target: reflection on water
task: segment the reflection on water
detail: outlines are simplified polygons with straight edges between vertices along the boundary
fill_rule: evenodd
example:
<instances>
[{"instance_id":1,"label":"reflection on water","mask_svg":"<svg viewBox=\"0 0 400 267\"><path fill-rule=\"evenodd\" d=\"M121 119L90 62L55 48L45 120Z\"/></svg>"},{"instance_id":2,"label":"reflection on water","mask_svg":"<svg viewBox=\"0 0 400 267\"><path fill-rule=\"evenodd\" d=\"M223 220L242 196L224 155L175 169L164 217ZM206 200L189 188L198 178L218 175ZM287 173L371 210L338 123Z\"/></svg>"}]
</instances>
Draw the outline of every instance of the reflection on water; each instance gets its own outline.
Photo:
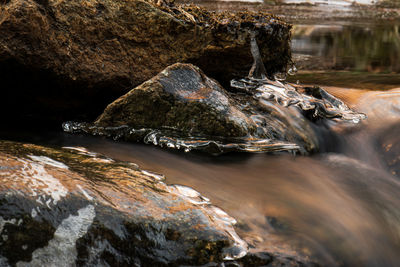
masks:
<instances>
[{"instance_id":1,"label":"reflection on water","mask_svg":"<svg viewBox=\"0 0 400 267\"><path fill-rule=\"evenodd\" d=\"M300 62L301 67L305 69L316 69L325 70L329 69L374 72L400 72L400 29L398 25L330 25L295 25L293 29L292 50L299 60L303 59L304 62Z\"/></svg>"},{"instance_id":2,"label":"reflection on water","mask_svg":"<svg viewBox=\"0 0 400 267\"><path fill-rule=\"evenodd\" d=\"M292 46L293 58L299 71L296 75L289 78L289 82L309 83L323 85L341 86L343 87L351 85L356 88L381 90L398 87L400 83L400 46L399 9L391 9L375 7L332 5L277 5L278 1L265 1L261 3L230 2L207 0L195 0L194 3L205 6L210 9L220 11L229 10L234 11L247 9L254 12L263 11L278 15L293 24L292 37ZM349 4L354 1L341 1Z\"/></svg>"},{"instance_id":3,"label":"reflection on water","mask_svg":"<svg viewBox=\"0 0 400 267\"><path fill-rule=\"evenodd\" d=\"M344 6L350 6L354 4L354 3L368 5L375 3L377 1L371 0L284 0L281 2L288 4L298 4L302 3L313 4L335 5Z\"/></svg>"},{"instance_id":4,"label":"reflection on water","mask_svg":"<svg viewBox=\"0 0 400 267\"><path fill-rule=\"evenodd\" d=\"M388 89L396 87L400 84L400 29L398 25L389 24L369 25L295 25L293 29L292 48L294 60L300 72L296 75L289 78L294 82L298 80L304 83L316 83L322 85L345 86L351 85L356 88L369 89ZM320 71L317 75L314 71Z\"/></svg>"}]
</instances>

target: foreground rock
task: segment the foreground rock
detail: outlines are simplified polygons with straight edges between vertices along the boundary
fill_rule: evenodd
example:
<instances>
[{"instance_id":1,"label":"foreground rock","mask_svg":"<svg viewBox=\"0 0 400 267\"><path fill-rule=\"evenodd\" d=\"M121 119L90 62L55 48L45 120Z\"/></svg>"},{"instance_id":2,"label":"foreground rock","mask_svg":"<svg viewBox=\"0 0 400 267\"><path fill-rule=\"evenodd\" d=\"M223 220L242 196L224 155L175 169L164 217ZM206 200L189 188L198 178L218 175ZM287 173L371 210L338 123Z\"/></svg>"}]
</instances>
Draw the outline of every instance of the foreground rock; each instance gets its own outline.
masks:
<instances>
[{"instance_id":1,"label":"foreground rock","mask_svg":"<svg viewBox=\"0 0 400 267\"><path fill-rule=\"evenodd\" d=\"M33 145L0 141L0 233L0 266L71 266L75 265L93 266L166 266L210 264L215 266L224 260L240 266L240 261L256 266L264 265L269 263L293 266L298 266L302 264L293 259L266 253L251 254L240 260L247 253L247 244L238 237L233 228L235 220L216 207L211 205L208 200L195 191L187 187L165 185L162 176L141 170L133 164L117 162L79 148L66 148L62 150L56 150Z\"/></svg>"},{"instance_id":2,"label":"foreground rock","mask_svg":"<svg viewBox=\"0 0 400 267\"><path fill-rule=\"evenodd\" d=\"M7 88L7 97L2 97L2 107L8 114L21 115L31 114L61 121L75 118L82 115L88 117L98 114L112 100L155 75L166 67L177 62L192 62L204 69L210 76L226 82L234 75L246 73L251 61L249 46L250 31L257 33L257 37L270 75L278 71L284 71L290 59L290 26L271 16L263 13L258 14L245 12L235 14L225 13L214 13L192 6L175 7L166 5L158 6L145 1L133 0L101 1L97 0L81 1L57 1L12 0L0 2L0 80L3 88Z\"/></svg>"},{"instance_id":3,"label":"foreground rock","mask_svg":"<svg viewBox=\"0 0 400 267\"><path fill-rule=\"evenodd\" d=\"M82 132L131 141L141 141L167 147L187 150L196 149L218 154L222 152L237 151L259 152L270 151L298 151L305 153L317 151L320 143L314 130L314 121L333 121L358 123L364 116L352 111L341 101L319 88L299 88L266 79L262 80L245 79L231 82L237 90L241 90L246 94L228 93L215 81L209 78L198 68L190 64L177 63L167 68L158 75L132 90L109 105L93 124L71 122L63 123L64 130L71 133Z\"/></svg>"}]
</instances>

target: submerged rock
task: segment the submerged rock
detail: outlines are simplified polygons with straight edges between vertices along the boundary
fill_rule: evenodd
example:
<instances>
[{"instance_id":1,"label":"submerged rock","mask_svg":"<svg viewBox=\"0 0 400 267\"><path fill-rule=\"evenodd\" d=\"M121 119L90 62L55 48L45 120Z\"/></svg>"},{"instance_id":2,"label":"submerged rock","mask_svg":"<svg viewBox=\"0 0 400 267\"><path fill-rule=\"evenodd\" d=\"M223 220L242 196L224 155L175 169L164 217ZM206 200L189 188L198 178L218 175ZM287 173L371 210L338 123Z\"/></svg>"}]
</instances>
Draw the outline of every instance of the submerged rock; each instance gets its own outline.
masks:
<instances>
[{"instance_id":1,"label":"submerged rock","mask_svg":"<svg viewBox=\"0 0 400 267\"><path fill-rule=\"evenodd\" d=\"M315 121L332 121L358 123L365 116L351 110L341 101L319 88L298 88L265 78L261 80L251 79L243 79L231 82L233 87L246 93L230 93L225 90L215 81L209 78L198 68L190 64L177 63L169 67L153 78L132 90L109 105L93 124L85 123L68 122L63 125L64 130L71 133L80 132L106 136L129 141L139 141L188 151L192 149L204 150L211 153L219 153L233 151L263 152L268 151L296 151L307 153L318 150L318 139L313 127Z\"/></svg>"},{"instance_id":2,"label":"submerged rock","mask_svg":"<svg viewBox=\"0 0 400 267\"><path fill-rule=\"evenodd\" d=\"M268 264L279 266L313 266L307 262L292 257L264 252L247 254L247 245L236 233L233 227L236 221L220 209L212 205L208 199L192 189L184 186L164 184L164 176L139 169L135 164L116 161L78 147L66 147L61 150L5 141L0 142L0 266L180 266L196 265L219 266L224 263L230 266L261 266Z\"/></svg>"},{"instance_id":3,"label":"submerged rock","mask_svg":"<svg viewBox=\"0 0 400 267\"><path fill-rule=\"evenodd\" d=\"M368 119L367 123L371 124L372 127L380 126L379 123L387 124L391 122L399 121L398 120L400 116L400 88L395 88L390 90L384 91L367 91L358 98L355 105L355 109L365 113L368 115Z\"/></svg>"},{"instance_id":4,"label":"submerged rock","mask_svg":"<svg viewBox=\"0 0 400 267\"><path fill-rule=\"evenodd\" d=\"M360 96L355 105L356 109L366 113L368 115L368 119L366 123L367 127L373 132L373 138L375 139L376 149L382 155L383 163L390 170L391 174L400 177L400 134L400 87L385 91L368 91Z\"/></svg>"},{"instance_id":5,"label":"submerged rock","mask_svg":"<svg viewBox=\"0 0 400 267\"><path fill-rule=\"evenodd\" d=\"M112 100L157 74L166 67L177 62L191 62L206 70L207 74L224 82L228 83L232 76L245 73L249 67L250 58L249 45L250 31L258 32L258 40L269 75L285 70L290 58L290 26L270 15L263 13L239 12L235 14L210 12L195 6L156 5L148 1L133 0L127 1L120 0L58 1L11 0L0 2L0 79L3 88L8 88L6 97L2 97L2 106L8 114L31 116L35 115L60 121L83 116L89 117L97 114Z\"/></svg>"}]
</instances>

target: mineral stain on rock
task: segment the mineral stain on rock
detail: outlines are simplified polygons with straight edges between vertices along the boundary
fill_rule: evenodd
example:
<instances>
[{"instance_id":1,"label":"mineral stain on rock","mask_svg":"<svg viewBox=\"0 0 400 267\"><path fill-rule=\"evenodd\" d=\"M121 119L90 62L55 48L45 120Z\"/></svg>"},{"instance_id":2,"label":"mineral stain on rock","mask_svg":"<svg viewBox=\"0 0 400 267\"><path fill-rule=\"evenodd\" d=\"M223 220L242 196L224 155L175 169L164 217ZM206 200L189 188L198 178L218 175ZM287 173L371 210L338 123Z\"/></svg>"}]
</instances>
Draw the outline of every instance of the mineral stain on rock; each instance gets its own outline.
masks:
<instances>
[{"instance_id":1,"label":"mineral stain on rock","mask_svg":"<svg viewBox=\"0 0 400 267\"><path fill-rule=\"evenodd\" d=\"M77 253L76 246L75 244L77 240L86 234L95 217L95 209L93 205L89 205L78 210L78 216L71 215L67 218L63 220L54 233L54 238L50 240L47 246L36 250L32 254L32 260L29 262L17 262L16 267L43 266L50 263L60 266L70 266L75 264Z\"/></svg>"}]
</instances>

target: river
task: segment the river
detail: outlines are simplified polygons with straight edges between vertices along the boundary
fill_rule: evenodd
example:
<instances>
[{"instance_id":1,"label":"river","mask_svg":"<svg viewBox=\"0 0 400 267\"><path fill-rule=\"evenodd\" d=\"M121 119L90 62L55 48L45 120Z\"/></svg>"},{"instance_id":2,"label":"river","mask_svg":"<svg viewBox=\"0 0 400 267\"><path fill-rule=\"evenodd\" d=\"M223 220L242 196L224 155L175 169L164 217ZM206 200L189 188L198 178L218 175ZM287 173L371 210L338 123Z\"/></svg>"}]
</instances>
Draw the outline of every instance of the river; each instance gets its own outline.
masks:
<instances>
[{"instance_id":1,"label":"river","mask_svg":"<svg viewBox=\"0 0 400 267\"><path fill-rule=\"evenodd\" d=\"M399 266L400 259L400 182L395 170L388 165L380 141L394 136L394 142L400 127L396 126L385 128L390 123L382 116L372 124L344 133L326 134L321 127L320 138L323 142L321 153L310 156L295 156L284 153L275 155L263 154L232 153L218 156L161 149L150 145L117 142L100 138L56 132L10 131L1 133L2 138L60 147L80 146L119 160L134 162L144 169L166 175L168 183L186 185L195 189L237 220L237 233L254 248L274 252L315 258L326 266ZM318 23L314 20L294 19L292 50L300 72L294 76L289 77L289 81L369 90L385 90L397 87L400 83L400 29L390 21L383 23L360 22L346 23L341 20ZM207 4L215 9L236 9L235 4L229 3ZM397 158L400 151L390 151ZM254 9L254 5L249 4L247 8Z\"/></svg>"}]
</instances>

